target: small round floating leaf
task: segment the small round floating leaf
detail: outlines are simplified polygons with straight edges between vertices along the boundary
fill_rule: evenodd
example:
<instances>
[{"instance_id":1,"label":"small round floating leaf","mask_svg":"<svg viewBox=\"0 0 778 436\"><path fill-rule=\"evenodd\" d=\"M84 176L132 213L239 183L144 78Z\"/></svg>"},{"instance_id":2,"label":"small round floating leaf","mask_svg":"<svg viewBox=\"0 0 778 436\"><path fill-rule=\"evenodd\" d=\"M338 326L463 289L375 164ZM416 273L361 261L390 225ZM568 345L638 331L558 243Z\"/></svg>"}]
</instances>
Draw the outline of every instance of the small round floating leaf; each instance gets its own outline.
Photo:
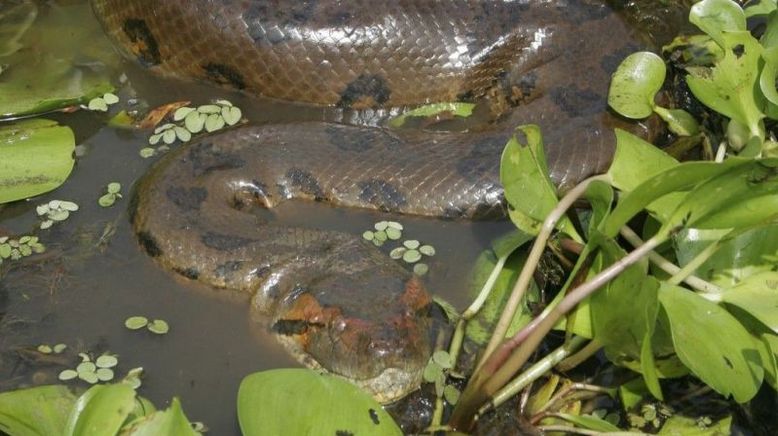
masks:
<instances>
[{"instance_id":1,"label":"small round floating leaf","mask_svg":"<svg viewBox=\"0 0 778 436\"><path fill-rule=\"evenodd\" d=\"M162 134L155 134L150 136L148 141L150 145L155 145L159 143L162 138Z\"/></svg>"},{"instance_id":2,"label":"small round floating leaf","mask_svg":"<svg viewBox=\"0 0 778 436\"><path fill-rule=\"evenodd\" d=\"M654 97L664 82L666 74L666 68L663 60L656 54L649 52L638 52L632 54L622 61L612 79L608 95L608 104L618 113L628 118L637 119L646 118L652 114L654 107Z\"/></svg>"},{"instance_id":3,"label":"small round floating leaf","mask_svg":"<svg viewBox=\"0 0 778 436\"><path fill-rule=\"evenodd\" d=\"M102 195L98 200L98 204L103 207L108 207L112 206L115 202L117 197L113 194L109 194Z\"/></svg>"},{"instance_id":4,"label":"small round floating leaf","mask_svg":"<svg viewBox=\"0 0 778 436\"><path fill-rule=\"evenodd\" d=\"M155 149L148 147L144 147L146 148L143 148L139 151L139 155L143 158L148 158L153 157L156 153Z\"/></svg>"},{"instance_id":5,"label":"small round floating leaf","mask_svg":"<svg viewBox=\"0 0 778 436\"><path fill-rule=\"evenodd\" d=\"M198 113L199 112L205 114L218 114L221 112L221 108L217 105L202 105L197 108Z\"/></svg>"},{"instance_id":6,"label":"small round floating leaf","mask_svg":"<svg viewBox=\"0 0 778 436\"><path fill-rule=\"evenodd\" d=\"M385 230L386 236L387 234L388 239L393 240L399 240L402 236L402 232L396 228L390 227Z\"/></svg>"},{"instance_id":7,"label":"small round floating leaf","mask_svg":"<svg viewBox=\"0 0 778 436\"><path fill-rule=\"evenodd\" d=\"M20 247L19 248L20 254L23 256L28 256L32 254L32 250L29 246L25 245Z\"/></svg>"},{"instance_id":8,"label":"small round floating leaf","mask_svg":"<svg viewBox=\"0 0 778 436\"><path fill-rule=\"evenodd\" d=\"M53 211L52 211L48 214L48 218L51 220L56 221L62 221L66 220L69 216L70 213L66 210L62 210L61 209Z\"/></svg>"},{"instance_id":9,"label":"small round floating leaf","mask_svg":"<svg viewBox=\"0 0 778 436\"><path fill-rule=\"evenodd\" d=\"M103 95L103 99L106 104L111 105L115 104L119 102L119 97L112 93L107 93Z\"/></svg>"},{"instance_id":10,"label":"small round floating leaf","mask_svg":"<svg viewBox=\"0 0 778 436\"><path fill-rule=\"evenodd\" d=\"M403 244L404 246L409 249L415 249L419 248L420 244L418 240L407 240L403 242Z\"/></svg>"},{"instance_id":11,"label":"small round floating leaf","mask_svg":"<svg viewBox=\"0 0 778 436\"><path fill-rule=\"evenodd\" d=\"M6 244L0 244L0 258L2 258L7 259L11 254L12 248L10 244L4 243Z\"/></svg>"},{"instance_id":12,"label":"small round floating leaf","mask_svg":"<svg viewBox=\"0 0 778 436\"><path fill-rule=\"evenodd\" d=\"M456 405L459 399L460 395L459 390L452 385L446 385L443 391L443 396L447 402L451 405Z\"/></svg>"},{"instance_id":13,"label":"small round floating leaf","mask_svg":"<svg viewBox=\"0 0 778 436\"><path fill-rule=\"evenodd\" d=\"M78 377L82 380L90 384L94 384L98 382L99 380L97 374L94 372L85 372L81 373L78 373Z\"/></svg>"},{"instance_id":14,"label":"small round floating leaf","mask_svg":"<svg viewBox=\"0 0 778 436\"><path fill-rule=\"evenodd\" d=\"M45 204L44 205L40 205L36 207L36 211L37 215L41 216L47 214L49 211L49 206Z\"/></svg>"},{"instance_id":15,"label":"small round floating leaf","mask_svg":"<svg viewBox=\"0 0 778 436\"><path fill-rule=\"evenodd\" d=\"M82 360L82 362L87 362L91 361L91 357L86 353L80 352L82 353L78 353L78 355Z\"/></svg>"},{"instance_id":16,"label":"small round floating leaf","mask_svg":"<svg viewBox=\"0 0 778 436\"><path fill-rule=\"evenodd\" d=\"M378 231L385 231L388 227L388 222L386 221L381 221L374 224L374 228Z\"/></svg>"},{"instance_id":17,"label":"small round floating leaf","mask_svg":"<svg viewBox=\"0 0 778 436\"><path fill-rule=\"evenodd\" d=\"M188 107L184 106L186 107L181 107L176 110L173 117L174 121L180 121L184 119L190 114L196 111L193 107Z\"/></svg>"},{"instance_id":18,"label":"small round floating leaf","mask_svg":"<svg viewBox=\"0 0 778 436\"><path fill-rule=\"evenodd\" d=\"M37 347L37 351L44 354L49 354L53 352L53 350L51 346L44 344L42 344Z\"/></svg>"},{"instance_id":19,"label":"small round floating leaf","mask_svg":"<svg viewBox=\"0 0 778 436\"><path fill-rule=\"evenodd\" d=\"M418 276L422 276L428 273L429 269L428 265L424 263L418 263L414 265L413 270L414 274Z\"/></svg>"},{"instance_id":20,"label":"small round floating leaf","mask_svg":"<svg viewBox=\"0 0 778 436\"><path fill-rule=\"evenodd\" d=\"M222 117L226 124L231 126L237 124L240 120L242 116L242 113L240 109L236 107L223 107L221 113Z\"/></svg>"},{"instance_id":21,"label":"small round floating leaf","mask_svg":"<svg viewBox=\"0 0 778 436\"><path fill-rule=\"evenodd\" d=\"M105 100L102 98L98 97L89 101L88 105L88 109L94 111L100 111L104 112L108 110L108 107Z\"/></svg>"},{"instance_id":22,"label":"small round floating leaf","mask_svg":"<svg viewBox=\"0 0 778 436\"><path fill-rule=\"evenodd\" d=\"M156 319L149 323L147 327L150 332L161 335L169 332L169 326L165 320Z\"/></svg>"},{"instance_id":23,"label":"small round floating leaf","mask_svg":"<svg viewBox=\"0 0 778 436\"><path fill-rule=\"evenodd\" d=\"M32 245L33 244L38 243L39 239L37 236L30 236L28 241L28 245Z\"/></svg>"},{"instance_id":24,"label":"small round floating leaf","mask_svg":"<svg viewBox=\"0 0 778 436\"><path fill-rule=\"evenodd\" d=\"M174 129L169 129L164 132L162 139L165 144L172 144L176 139L176 133Z\"/></svg>"},{"instance_id":25,"label":"small round floating leaf","mask_svg":"<svg viewBox=\"0 0 778 436\"><path fill-rule=\"evenodd\" d=\"M405 262L409 263L413 263L417 262L421 259L421 255L418 250L413 249L409 249L404 253L402 258Z\"/></svg>"},{"instance_id":26,"label":"small round floating leaf","mask_svg":"<svg viewBox=\"0 0 778 436\"><path fill-rule=\"evenodd\" d=\"M447 351L443 350L438 350L433 353L432 360L439 365L442 369L449 369L453 367L453 364L451 356Z\"/></svg>"},{"instance_id":27,"label":"small round floating leaf","mask_svg":"<svg viewBox=\"0 0 778 436\"><path fill-rule=\"evenodd\" d=\"M195 111L191 111L185 118L184 123L185 128L192 133L198 133L203 130L205 121L207 117L206 116Z\"/></svg>"},{"instance_id":28,"label":"small round floating leaf","mask_svg":"<svg viewBox=\"0 0 778 436\"><path fill-rule=\"evenodd\" d=\"M423 246L419 247L419 251L424 255L429 256L433 256L437 253L436 252L433 246L429 245L421 245Z\"/></svg>"},{"instance_id":29,"label":"small round floating leaf","mask_svg":"<svg viewBox=\"0 0 778 436\"><path fill-rule=\"evenodd\" d=\"M376 231L378 232L374 232L374 238L379 241L384 242L388 239L387 233L384 231Z\"/></svg>"},{"instance_id":30,"label":"small round floating leaf","mask_svg":"<svg viewBox=\"0 0 778 436\"><path fill-rule=\"evenodd\" d=\"M174 128L174 129L176 137L182 142L186 142L190 140L192 136L192 134L186 129L178 126Z\"/></svg>"},{"instance_id":31,"label":"small round floating leaf","mask_svg":"<svg viewBox=\"0 0 778 436\"><path fill-rule=\"evenodd\" d=\"M59 343L59 344L54 345L53 349L54 353L59 354L63 352L67 347L67 345L63 343Z\"/></svg>"},{"instance_id":32,"label":"small round floating leaf","mask_svg":"<svg viewBox=\"0 0 778 436\"><path fill-rule=\"evenodd\" d=\"M96 366L100 368L111 368L115 367L118 363L118 359L114 356L105 354L98 357L95 362Z\"/></svg>"},{"instance_id":33,"label":"small round floating leaf","mask_svg":"<svg viewBox=\"0 0 778 436\"><path fill-rule=\"evenodd\" d=\"M378 247L382 246L384 243L385 242L376 238L375 237L372 241L373 244Z\"/></svg>"},{"instance_id":34,"label":"small round floating leaf","mask_svg":"<svg viewBox=\"0 0 778 436\"><path fill-rule=\"evenodd\" d=\"M58 376L58 379L62 381L68 381L74 379L78 377L78 373L74 370L70 369L66 369L66 370L61 371Z\"/></svg>"},{"instance_id":35,"label":"small round floating leaf","mask_svg":"<svg viewBox=\"0 0 778 436\"><path fill-rule=\"evenodd\" d=\"M80 208L79 207L76 203L68 201L61 201L60 204L60 208L70 212L76 211Z\"/></svg>"},{"instance_id":36,"label":"small round floating leaf","mask_svg":"<svg viewBox=\"0 0 778 436\"><path fill-rule=\"evenodd\" d=\"M424 369L423 373L423 377L424 381L431 383L435 382L443 375L441 367L433 361L430 361Z\"/></svg>"},{"instance_id":37,"label":"small round floating leaf","mask_svg":"<svg viewBox=\"0 0 778 436\"><path fill-rule=\"evenodd\" d=\"M31 247L34 252L39 254L44 252L45 251L45 247L43 244L39 243L34 243L36 244L32 244Z\"/></svg>"},{"instance_id":38,"label":"small round floating leaf","mask_svg":"<svg viewBox=\"0 0 778 436\"><path fill-rule=\"evenodd\" d=\"M404 253L407 249L404 247L398 247L391 250L390 255L391 258L397 260L402 258Z\"/></svg>"},{"instance_id":39,"label":"small round floating leaf","mask_svg":"<svg viewBox=\"0 0 778 436\"><path fill-rule=\"evenodd\" d=\"M108 368L98 368L95 372L95 374L99 380L104 382L112 380L114 377L114 372L112 369Z\"/></svg>"},{"instance_id":40,"label":"small round floating leaf","mask_svg":"<svg viewBox=\"0 0 778 436\"><path fill-rule=\"evenodd\" d=\"M224 119L218 114L210 114L205 121L205 128L207 132L213 132L218 130L224 127Z\"/></svg>"},{"instance_id":41,"label":"small round floating leaf","mask_svg":"<svg viewBox=\"0 0 778 436\"><path fill-rule=\"evenodd\" d=\"M85 373L92 373L96 370L96 366L93 362L89 361L84 361L86 362L82 362L76 367L76 371L80 374Z\"/></svg>"},{"instance_id":42,"label":"small round floating leaf","mask_svg":"<svg viewBox=\"0 0 778 436\"><path fill-rule=\"evenodd\" d=\"M142 316L133 316L125 319L125 327L131 330L137 330L145 327L149 322L147 318Z\"/></svg>"},{"instance_id":43,"label":"small round floating leaf","mask_svg":"<svg viewBox=\"0 0 778 436\"><path fill-rule=\"evenodd\" d=\"M398 222L394 221L388 221L388 225L391 229L392 228L402 231L404 228L402 224Z\"/></svg>"},{"instance_id":44,"label":"small round floating leaf","mask_svg":"<svg viewBox=\"0 0 778 436\"><path fill-rule=\"evenodd\" d=\"M26 235L20 237L19 242L21 244L28 244L30 241L32 236Z\"/></svg>"},{"instance_id":45,"label":"small round floating leaf","mask_svg":"<svg viewBox=\"0 0 778 436\"><path fill-rule=\"evenodd\" d=\"M114 194L120 192L121 188L121 184L117 182L112 182L107 185L107 192L110 193Z\"/></svg>"},{"instance_id":46,"label":"small round floating leaf","mask_svg":"<svg viewBox=\"0 0 778 436\"><path fill-rule=\"evenodd\" d=\"M229 101L225 99L218 99L213 102L216 104L222 106L226 106L230 107L234 105Z\"/></svg>"},{"instance_id":47,"label":"small round floating leaf","mask_svg":"<svg viewBox=\"0 0 778 436\"><path fill-rule=\"evenodd\" d=\"M374 238L374 233L371 231L365 231L362 235L363 238L369 241L372 241Z\"/></svg>"}]
</instances>

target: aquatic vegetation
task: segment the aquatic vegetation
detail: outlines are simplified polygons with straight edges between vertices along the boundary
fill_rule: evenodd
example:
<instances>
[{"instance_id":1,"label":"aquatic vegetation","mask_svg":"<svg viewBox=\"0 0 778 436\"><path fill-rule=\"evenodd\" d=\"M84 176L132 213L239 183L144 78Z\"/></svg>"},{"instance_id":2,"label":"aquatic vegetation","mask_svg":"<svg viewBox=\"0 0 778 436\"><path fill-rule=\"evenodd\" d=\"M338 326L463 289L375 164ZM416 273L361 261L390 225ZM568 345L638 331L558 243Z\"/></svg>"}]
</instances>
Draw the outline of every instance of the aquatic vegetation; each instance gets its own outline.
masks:
<instances>
[{"instance_id":1,"label":"aquatic vegetation","mask_svg":"<svg viewBox=\"0 0 778 436\"><path fill-rule=\"evenodd\" d=\"M127 329L134 330L139 330L145 328L154 334L163 335L169 332L169 326L167 322L161 319L155 319L150 321L149 319L143 316L133 316L126 319L124 324Z\"/></svg>"},{"instance_id":2,"label":"aquatic vegetation","mask_svg":"<svg viewBox=\"0 0 778 436\"><path fill-rule=\"evenodd\" d=\"M119 100L119 97L112 93L109 92L104 94L100 97L96 97L92 99L88 102L87 107L89 110L103 112L107 112L110 105L118 104Z\"/></svg>"},{"instance_id":3,"label":"aquatic vegetation","mask_svg":"<svg viewBox=\"0 0 778 436\"><path fill-rule=\"evenodd\" d=\"M121 189L121 184L117 182L111 182L106 185L106 193L98 199L98 204L102 207L109 207L113 206L118 199L122 198Z\"/></svg>"},{"instance_id":4,"label":"aquatic vegetation","mask_svg":"<svg viewBox=\"0 0 778 436\"><path fill-rule=\"evenodd\" d=\"M41 223L40 226L41 230L50 228L55 222L60 222L66 220L72 212L78 211L79 208L77 204L73 202L61 200L52 200L47 203L36 206L36 212L39 217L46 217Z\"/></svg>"},{"instance_id":5,"label":"aquatic vegetation","mask_svg":"<svg viewBox=\"0 0 778 436\"><path fill-rule=\"evenodd\" d=\"M46 249L37 236L25 235L17 239L13 239L7 236L0 237L0 264L7 260L18 260L24 257L30 256L34 253L38 254L43 253Z\"/></svg>"}]
</instances>

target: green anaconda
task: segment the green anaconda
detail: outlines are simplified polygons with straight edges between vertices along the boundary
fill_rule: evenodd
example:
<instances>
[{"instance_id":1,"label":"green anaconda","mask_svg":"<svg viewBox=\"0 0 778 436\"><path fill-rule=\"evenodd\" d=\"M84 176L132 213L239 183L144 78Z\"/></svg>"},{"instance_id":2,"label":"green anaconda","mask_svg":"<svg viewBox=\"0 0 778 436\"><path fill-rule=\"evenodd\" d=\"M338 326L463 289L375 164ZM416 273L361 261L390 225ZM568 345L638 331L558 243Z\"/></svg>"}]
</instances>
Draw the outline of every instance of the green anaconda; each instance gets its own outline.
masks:
<instances>
[{"instance_id":1,"label":"green anaconda","mask_svg":"<svg viewBox=\"0 0 778 436\"><path fill-rule=\"evenodd\" d=\"M167 155L137 185L133 221L141 245L164 266L189 278L215 286L252 293L252 306L268 315L285 343L309 365L320 366L363 385L382 401L394 400L416 387L431 349L427 311L430 299L418 280L358 236L266 223L248 211L254 207L272 207L288 199L310 199L338 205L448 218L474 218L506 214L498 173L499 156L514 125L540 123L546 138L549 168L556 183L567 186L606 168L613 154L613 117L607 113L605 96L611 73L621 59L638 45L638 39L617 14L601 1L571 0L438 0L285 1L281 0L92 0L93 6L107 33L126 56L161 74L213 82L265 97L349 108L390 107L456 100L487 101L489 106L507 108L500 127L479 133L448 133L361 127L312 122L244 127L204 138Z\"/></svg>"}]
</instances>

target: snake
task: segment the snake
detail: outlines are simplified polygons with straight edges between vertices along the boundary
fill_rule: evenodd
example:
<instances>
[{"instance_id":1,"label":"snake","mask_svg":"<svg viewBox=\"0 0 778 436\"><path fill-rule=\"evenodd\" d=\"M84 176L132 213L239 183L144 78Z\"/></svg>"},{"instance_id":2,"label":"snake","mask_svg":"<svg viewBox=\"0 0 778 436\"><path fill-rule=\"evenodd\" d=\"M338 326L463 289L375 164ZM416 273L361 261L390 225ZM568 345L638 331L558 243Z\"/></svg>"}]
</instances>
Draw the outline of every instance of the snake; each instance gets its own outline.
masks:
<instances>
[{"instance_id":1,"label":"snake","mask_svg":"<svg viewBox=\"0 0 778 436\"><path fill-rule=\"evenodd\" d=\"M500 154L518 124L537 123L542 129L551 179L561 190L607 168L614 152L614 128L624 122L608 111L606 97L610 76L622 58L643 44L641 36L605 2L589 0L503 1L471 0L305 0L91 0L94 12L118 50L128 59L159 75L214 84L265 98L354 110L408 107L437 102L477 102L495 115L489 126L459 133L416 128L399 129L310 121L245 126L202 137L163 156L136 185L130 217L141 248L164 267L187 279L249 294L251 309L267 316L277 337L303 364L341 376L368 390L379 402L392 402L417 388L433 348L430 294L422 281L358 235L268 222L258 211L274 208L285 201L316 201L341 206L450 219L480 219L506 216L507 208L499 178Z\"/></svg>"}]
</instances>

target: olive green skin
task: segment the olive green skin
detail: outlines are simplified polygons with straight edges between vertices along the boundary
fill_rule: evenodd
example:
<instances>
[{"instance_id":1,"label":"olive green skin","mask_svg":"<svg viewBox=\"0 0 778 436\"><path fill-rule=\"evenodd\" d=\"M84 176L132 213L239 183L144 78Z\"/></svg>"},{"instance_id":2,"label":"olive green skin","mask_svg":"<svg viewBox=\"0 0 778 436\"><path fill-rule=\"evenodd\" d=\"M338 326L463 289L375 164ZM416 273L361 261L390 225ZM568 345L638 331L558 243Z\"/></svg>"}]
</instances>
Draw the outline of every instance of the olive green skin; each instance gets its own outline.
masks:
<instances>
[{"instance_id":1,"label":"olive green skin","mask_svg":"<svg viewBox=\"0 0 778 436\"><path fill-rule=\"evenodd\" d=\"M478 133L439 133L416 130L392 130L313 122L244 127L204 138L166 155L137 185L132 223L145 250L164 266L193 280L252 294L252 308L269 316L279 336L300 360L353 380L387 403L418 387L423 369L431 353L431 323L426 313L431 300L417 279L357 235L269 224L248 211L256 207L271 208L288 199L318 200L336 205L456 219L504 216L506 212L499 176L500 153L516 125L536 122L543 129L552 179L563 188L605 169L613 156L615 118L607 112L606 97L610 74L622 58L639 46L637 36L602 1L516 1L404 0L312 1L164 0L93 0L94 11L122 53L161 74L212 82L266 97L347 108L388 107L460 100L485 102L502 116L496 128Z\"/></svg>"}]
</instances>

